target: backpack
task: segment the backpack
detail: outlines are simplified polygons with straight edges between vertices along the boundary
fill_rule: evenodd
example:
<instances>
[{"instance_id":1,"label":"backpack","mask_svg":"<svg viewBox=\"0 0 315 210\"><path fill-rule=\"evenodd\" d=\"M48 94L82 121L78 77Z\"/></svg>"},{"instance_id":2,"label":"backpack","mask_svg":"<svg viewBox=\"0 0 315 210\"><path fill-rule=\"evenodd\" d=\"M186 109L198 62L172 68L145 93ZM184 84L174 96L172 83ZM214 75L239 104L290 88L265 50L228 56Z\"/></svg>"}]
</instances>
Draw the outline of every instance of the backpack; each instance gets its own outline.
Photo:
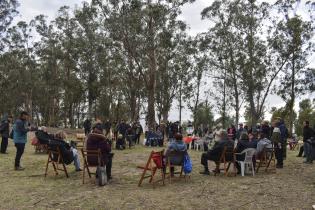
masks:
<instances>
[{"instance_id":1,"label":"backpack","mask_svg":"<svg viewBox=\"0 0 315 210\"><path fill-rule=\"evenodd\" d=\"M187 153L184 157L184 161L183 170L185 174L188 174L192 172L192 163L190 158L188 154Z\"/></svg>"},{"instance_id":2,"label":"backpack","mask_svg":"<svg viewBox=\"0 0 315 210\"><path fill-rule=\"evenodd\" d=\"M97 182L99 186L103 186L107 184L107 179L106 170L105 166L98 166L96 172L96 176Z\"/></svg>"}]
</instances>

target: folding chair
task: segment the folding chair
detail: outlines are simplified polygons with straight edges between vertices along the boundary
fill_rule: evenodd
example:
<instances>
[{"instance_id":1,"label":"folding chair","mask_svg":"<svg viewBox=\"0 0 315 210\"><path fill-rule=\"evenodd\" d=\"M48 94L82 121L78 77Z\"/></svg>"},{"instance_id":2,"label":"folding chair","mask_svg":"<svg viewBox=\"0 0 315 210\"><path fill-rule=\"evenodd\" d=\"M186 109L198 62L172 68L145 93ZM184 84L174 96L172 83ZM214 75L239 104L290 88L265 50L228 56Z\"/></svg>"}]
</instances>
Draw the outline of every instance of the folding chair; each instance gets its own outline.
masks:
<instances>
[{"instance_id":1,"label":"folding chair","mask_svg":"<svg viewBox=\"0 0 315 210\"><path fill-rule=\"evenodd\" d=\"M41 143L34 145L35 149L35 153L47 153L48 151L48 145L46 144L39 144Z\"/></svg>"},{"instance_id":2,"label":"folding chair","mask_svg":"<svg viewBox=\"0 0 315 210\"><path fill-rule=\"evenodd\" d=\"M81 150L84 162L83 173L83 185L85 182L85 172L86 170L90 179L92 174L95 175L96 173L97 172L93 173L90 171L90 167L94 167L103 166L105 165L101 158L101 151L100 149L94 150L87 150L82 148ZM88 157L93 157L97 158L97 165L93 165L88 163Z\"/></svg>"},{"instance_id":3,"label":"folding chair","mask_svg":"<svg viewBox=\"0 0 315 210\"><path fill-rule=\"evenodd\" d=\"M275 156L274 150L273 146L272 148L264 148L261 155L260 156L256 161L256 166L258 161L258 167L257 165L256 173L258 173L258 172L261 167L265 167L265 172L272 171L276 172L276 167Z\"/></svg>"},{"instance_id":4,"label":"folding chair","mask_svg":"<svg viewBox=\"0 0 315 210\"><path fill-rule=\"evenodd\" d=\"M165 176L163 162L163 158L164 150L157 152L152 151L145 166L139 166L136 168L143 169L143 171L140 179L138 185L138 187L140 187L144 179L149 178L150 178L149 183L152 183L153 187L155 187L155 183L162 181L163 185L165 185ZM156 173L159 169L161 173L161 179L159 180L154 181L154 177Z\"/></svg>"},{"instance_id":5,"label":"folding chair","mask_svg":"<svg viewBox=\"0 0 315 210\"><path fill-rule=\"evenodd\" d=\"M81 149L85 147L84 146L86 138L85 134L81 134L79 133L77 134L76 135L76 141L75 141L77 145L76 146L77 149Z\"/></svg>"},{"instance_id":6,"label":"folding chair","mask_svg":"<svg viewBox=\"0 0 315 210\"><path fill-rule=\"evenodd\" d=\"M48 148L48 159L46 164L45 177L47 176L48 172L49 163L50 165L51 163L54 169L55 173L56 177L58 174L58 170L60 171L64 171L65 174L68 179L69 177L65 164L63 160L62 154L61 154L59 146L56 146L56 149L49 147ZM62 168L59 167L60 163L62 166Z\"/></svg>"},{"instance_id":7,"label":"folding chair","mask_svg":"<svg viewBox=\"0 0 315 210\"><path fill-rule=\"evenodd\" d=\"M233 164L234 177L237 174L236 169L235 163L236 164L234 152L234 147L229 147L225 146L221 154L220 158L220 162L219 164L223 163L223 168L218 167L220 171L223 170L226 177L227 176L229 175L229 169L231 164ZM216 176L218 173L216 170L214 174Z\"/></svg>"},{"instance_id":8,"label":"folding chair","mask_svg":"<svg viewBox=\"0 0 315 210\"><path fill-rule=\"evenodd\" d=\"M172 151L168 154L167 159L167 163L166 168L170 169L169 170L169 174L168 179L169 177L169 181L171 184L172 179L177 178L182 179L180 178L185 178L185 181L187 181L186 177L187 179L186 173L183 177L184 158L187 152L185 151ZM172 177L171 170L172 166L174 169L174 175L177 174L179 174L179 177ZM174 160L174 158L178 158L178 162L176 163L171 163L171 160ZM175 168L176 166L178 167L179 165L180 169L180 172L175 172Z\"/></svg>"}]
</instances>

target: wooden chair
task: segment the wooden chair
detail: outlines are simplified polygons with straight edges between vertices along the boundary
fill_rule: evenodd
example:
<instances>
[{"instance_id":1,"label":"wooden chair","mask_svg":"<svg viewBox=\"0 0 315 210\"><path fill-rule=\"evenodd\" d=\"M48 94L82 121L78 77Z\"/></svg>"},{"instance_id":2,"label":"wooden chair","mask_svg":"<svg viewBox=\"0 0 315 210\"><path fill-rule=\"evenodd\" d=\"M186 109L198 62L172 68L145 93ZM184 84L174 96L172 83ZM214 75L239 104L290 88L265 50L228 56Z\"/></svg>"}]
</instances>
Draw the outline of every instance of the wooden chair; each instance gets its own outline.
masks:
<instances>
[{"instance_id":1,"label":"wooden chair","mask_svg":"<svg viewBox=\"0 0 315 210\"><path fill-rule=\"evenodd\" d=\"M55 149L48 147L48 159L46 164L45 177L47 176L48 172L49 163L50 165L51 163L54 169L55 173L56 177L58 175L58 171L64 171L65 174L68 179L69 177L65 164L63 160L62 154L61 154L59 146L56 146L56 149ZM60 163L62 167L62 168L59 167Z\"/></svg>"},{"instance_id":2,"label":"wooden chair","mask_svg":"<svg viewBox=\"0 0 315 210\"><path fill-rule=\"evenodd\" d=\"M46 144L39 144L41 143L34 145L35 151L35 153L47 153L48 151L48 145Z\"/></svg>"},{"instance_id":3,"label":"wooden chair","mask_svg":"<svg viewBox=\"0 0 315 210\"><path fill-rule=\"evenodd\" d=\"M235 177L237 173L236 171L236 167L235 154L234 147L229 147L225 146L221 154L220 158L220 162L219 164L223 163L223 168L218 167L220 171L224 171L225 176L228 176L229 174L229 169L231 164L233 164L233 173ZM218 173L218 171L215 171L214 175L216 176Z\"/></svg>"},{"instance_id":4,"label":"wooden chair","mask_svg":"<svg viewBox=\"0 0 315 210\"><path fill-rule=\"evenodd\" d=\"M166 168L170 169L169 170L169 174L168 178L170 183L171 183L172 179L177 178L182 179L180 178L185 178L185 181L187 181L187 177L186 173L183 177L184 158L187 153L186 151L171 151L167 156L167 163ZM174 169L174 175L177 174L179 174L179 177L172 177L171 170L172 166ZM178 164L172 164L171 161L174 158L178 158ZM180 167L180 171L178 172L175 171L175 167ZM189 175L188 177L190 177ZM166 173L165 174L166 176Z\"/></svg>"},{"instance_id":5,"label":"wooden chair","mask_svg":"<svg viewBox=\"0 0 315 210\"><path fill-rule=\"evenodd\" d=\"M264 148L264 149L261 154L260 157L256 158L256 165L258 164L257 168L256 169L256 173L258 173L258 172L261 167L265 167L265 172L272 171L276 172L276 165L274 149L273 147L271 148Z\"/></svg>"},{"instance_id":6,"label":"wooden chair","mask_svg":"<svg viewBox=\"0 0 315 210\"><path fill-rule=\"evenodd\" d=\"M76 141L75 141L77 145L77 147L76 145L77 149L81 149L85 147L84 146L86 138L85 134L78 133L77 135L76 133Z\"/></svg>"},{"instance_id":7,"label":"wooden chair","mask_svg":"<svg viewBox=\"0 0 315 210\"><path fill-rule=\"evenodd\" d=\"M83 170L83 185L85 182L85 172L86 170L90 179L91 177L91 175L95 175L96 173L97 172L93 173L90 170L91 166L92 167L104 166L105 165L103 161L102 160L101 155L101 151L100 149L94 150L87 150L82 148L81 150L83 158L84 163ZM88 163L88 157L96 157L97 159L97 165L93 165Z\"/></svg>"},{"instance_id":8,"label":"wooden chair","mask_svg":"<svg viewBox=\"0 0 315 210\"><path fill-rule=\"evenodd\" d=\"M165 176L163 162L163 158L164 150L157 152L152 151L145 166L140 166L136 167L143 170L143 171L140 179L138 185L138 187L140 187L144 179L149 178L150 178L149 183L151 183L155 188L155 183L161 182L161 180L164 186L165 184ZM161 179L155 181L154 178L155 175L158 170L160 170L161 174Z\"/></svg>"}]
</instances>

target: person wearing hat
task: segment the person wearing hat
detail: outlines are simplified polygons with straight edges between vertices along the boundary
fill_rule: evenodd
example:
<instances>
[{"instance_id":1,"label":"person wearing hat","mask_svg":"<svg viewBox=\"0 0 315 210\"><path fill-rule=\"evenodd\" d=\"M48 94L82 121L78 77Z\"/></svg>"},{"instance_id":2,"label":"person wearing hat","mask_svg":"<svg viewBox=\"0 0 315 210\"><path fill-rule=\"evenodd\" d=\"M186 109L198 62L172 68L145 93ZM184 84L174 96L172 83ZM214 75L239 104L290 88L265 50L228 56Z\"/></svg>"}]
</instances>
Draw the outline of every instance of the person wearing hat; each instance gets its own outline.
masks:
<instances>
[{"instance_id":1,"label":"person wearing hat","mask_svg":"<svg viewBox=\"0 0 315 210\"><path fill-rule=\"evenodd\" d=\"M24 152L26 141L27 143L27 133L32 130L30 126L28 121L29 115L27 112L23 111L24 112L21 112L19 119L16 120L13 126L13 139L16 149L15 165L15 170L19 170L17 171L24 170L24 169L25 168L21 167L20 162L22 156Z\"/></svg>"},{"instance_id":2,"label":"person wearing hat","mask_svg":"<svg viewBox=\"0 0 315 210\"><path fill-rule=\"evenodd\" d=\"M10 132L10 124L12 121L12 116L7 115L9 114L4 114L4 115L1 121L0 126L0 133L2 137L1 146L0 152L3 154L7 154L6 150L7 150L9 134Z\"/></svg>"}]
</instances>

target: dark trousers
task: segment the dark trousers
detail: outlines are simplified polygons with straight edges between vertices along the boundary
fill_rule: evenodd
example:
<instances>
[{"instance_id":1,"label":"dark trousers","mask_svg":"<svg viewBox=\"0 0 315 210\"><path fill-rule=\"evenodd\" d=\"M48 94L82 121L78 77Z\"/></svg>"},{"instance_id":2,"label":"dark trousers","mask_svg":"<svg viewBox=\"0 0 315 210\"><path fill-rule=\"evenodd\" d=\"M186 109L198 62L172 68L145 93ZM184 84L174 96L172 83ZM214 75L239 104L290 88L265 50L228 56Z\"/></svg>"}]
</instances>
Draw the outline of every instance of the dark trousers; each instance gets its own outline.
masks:
<instances>
[{"instance_id":1,"label":"dark trousers","mask_svg":"<svg viewBox=\"0 0 315 210\"><path fill-rule=\"evenodd\" d=\"M283 166L283 154L284 154L282 146L281 149L276 143L274 147L275 149L275 156L277 160L277 165L279 166Z\"/></svg>"},{"instance_id":2,"label":"dark trousers","mask_svg":"<svg viewBox=\"0 0 315 210\"><path fill-rule=\"evenodd\" d=\"M139 144L140 144L140 138L141 134L136 134L136 143Z\"/></svg>"},{"instance_id":3,"label":"dark trousers","mask_svg":"<svg viewBox=\"0 0 315 210\"><path fill-rule=\"evenodd\" d=\"M113 154L111 154L109 159L106 165L106 171L107 177L109 180L111 176L112 162Z\"/></svg>"},{"instance_id":4,"label":"dark trousers","mask_svg":"<svg viewBox=\"0 0 315 210\"><path fill-rule=\"evenodd\" d=\"M91 131L91 129L89 128L85 128L85 135L87 136Z\"/></svg>"},{"instance_id":5,"label":"dark trousers","mask_svg":"<svg viewBox=\"0 0 315 210\"><path fill-rule=\"evenodd\" d=\"M0 150L1 153L5 153L7 149L8 143L8 138L6 137L2 137L1 148L1 152Z\"/></svg>"},{"instance_id":6,"label":"dark trousers","mask_svg":"<svg viewBox=\"0 0 315 210\"><path fill-rule=\"evenodd\" d=\"M15 143L15 146L17 150L16 152L15 163L15 167L19 167L20 165L20 160L24 152L25 147L25 143Z\"/></svg>"},{"instance_id":7,"label":"dark trousers","mask_svg":"<svg viewBox=\"0 0 315 210\"><path fill-rule=\"evenodd\" d=\"M304 146L301 146L299 152L298 156L301 157L302 157L304 150Z\"/></svg>"},{"instance_id":8,"label":"dark trousers","mask_svg":"<svg viewBox=\"0 0 315 210\"><path fill-rule=\"evenodd\" d=\"M208 143L204 142L204 151L207 152L208 150Z\"/></svg>"}]
</instances>

